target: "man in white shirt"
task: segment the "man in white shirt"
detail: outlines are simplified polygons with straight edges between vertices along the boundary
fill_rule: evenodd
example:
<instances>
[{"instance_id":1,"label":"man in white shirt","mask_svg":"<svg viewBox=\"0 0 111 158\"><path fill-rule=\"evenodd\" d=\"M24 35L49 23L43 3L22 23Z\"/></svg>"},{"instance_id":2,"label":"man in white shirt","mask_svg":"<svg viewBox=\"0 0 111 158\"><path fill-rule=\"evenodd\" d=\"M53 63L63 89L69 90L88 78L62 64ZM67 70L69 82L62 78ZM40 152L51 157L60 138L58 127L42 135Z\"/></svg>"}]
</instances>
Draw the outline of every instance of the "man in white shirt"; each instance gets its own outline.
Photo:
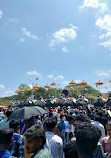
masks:
<instances>
[{"instance_id":1,"label":"man in white shirt","mask_svg":"<svg viewBox=\"0 0 111 158\"><path fill-rule=\"evenodd\" d=\"M45 121L45 125L46 137L46 142L45 146L51 153L53 157L54 158L62 158L63 148L63 142L61 138L53 133L54 131L54 129L56 125L56 121L54 117L49 117L51 118L47 118Z\"/></svg>"},{"instance_id":2,"label":"man in white shirt","mask_svg":"<svg viewBox=\"0 0 111 158\"><path fill-rule=\"evenodd\" d=\"M92 124L100 129L102 136L101 135L102 138L105 137L105 130L103 125L99 122L100 118L100 116L96 115L95 118L95 120L90 123Z\"/></svg>"}]
</instances>

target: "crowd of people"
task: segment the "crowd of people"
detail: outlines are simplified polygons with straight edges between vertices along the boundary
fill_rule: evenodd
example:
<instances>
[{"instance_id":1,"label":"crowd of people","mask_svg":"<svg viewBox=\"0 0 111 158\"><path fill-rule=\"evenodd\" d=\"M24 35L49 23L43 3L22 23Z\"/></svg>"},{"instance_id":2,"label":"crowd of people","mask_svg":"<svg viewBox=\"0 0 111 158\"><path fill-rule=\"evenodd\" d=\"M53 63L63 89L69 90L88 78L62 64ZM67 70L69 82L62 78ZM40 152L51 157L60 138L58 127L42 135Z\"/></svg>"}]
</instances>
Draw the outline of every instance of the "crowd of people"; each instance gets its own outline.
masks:
<instances>
[{"instance_id":1,"label":"crowd of people","mask_svg":"<svg viewBox=\"0 0 111 158\"><path fill-rule=\"evenodd\" d=\"M91 105L90 108L86 105L75 107L67 105L62 107L46 107L47 114L34 116L25 120L24 119L20 120L12 119L10 121L10 116L13 112L13 111L19 109L10 107L5 110L0 108L0 115L2 118L0 122L0 158L58 158L111 158L111 111L110 106L103 105L104 107Z\"/></svg>"}]
</instances>

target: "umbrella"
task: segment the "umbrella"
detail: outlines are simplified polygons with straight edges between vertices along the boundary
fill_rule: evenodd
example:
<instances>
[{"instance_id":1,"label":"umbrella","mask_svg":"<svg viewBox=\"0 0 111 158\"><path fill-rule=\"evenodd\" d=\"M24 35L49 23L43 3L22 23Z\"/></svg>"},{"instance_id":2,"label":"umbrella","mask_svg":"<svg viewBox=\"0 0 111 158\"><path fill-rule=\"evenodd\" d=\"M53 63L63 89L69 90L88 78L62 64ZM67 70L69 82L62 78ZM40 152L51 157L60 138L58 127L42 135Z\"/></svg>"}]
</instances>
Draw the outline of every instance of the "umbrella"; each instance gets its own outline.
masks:
<instances>
[{"instance_id":1,"label":"umbrella","mask_svg":"<svg viewBox=\"0 0 111 158\"><path fill-rule=\"evenodd\" d=\"M74 85L77 83L72 80L69 84Z\"/></svg>"},{"instance_id":2,"label":"umbrella","mask_svg":"<svg viewBox=\"0 0 111 158\"><path fill-rule=\"evenodd\" d=\"M47 113L47 111L42 108L38 106L33 106L31 107L24 107L20 109L18 109L12 112L11 117L10 115L9 120L14 119L21 119L19 120L31 118L33 116L41 115Z\"/></svg>"},{"instance_id":3,"label":"umbrella","mask_svg":"<svg viewBox=\"0 0 111 158\"><path fill-rule=\"evenodd\" d=\"M50 89L51 89L51 88L48 84L44 86L45 88Z\"/></svg>"},{"instance_id":4,"label":"umbrella","mask_svg":"<svg viewBox=\"0 0 111 158\"><path fill-rule=\"evenodd\" d=\"M66 101L65 99L64 106L73 106L74 104L75 103L71 100L67 99Z\"/></svg>"},{"instance_id":5,"label":"umbrella","mask_svg":"<svg viewBox=\"0 0 111 158\"><path fill-rule=\"evenodd\" d=\"M36 89L41 88L37 85L36 84L33 88L34 90L38 90Z\"/></svg>"},{"instance_id":6,"label":"umbrella","mask_svg":"<svg viewBox=\"0 0 111 158\"><path fill-rule=\"evenodd\" d=\"M21 93L25 91L22 89L19 90L20 94Z\"/></svg>"},{"instance_id":7,"label":"umbrella","mask_svg":"<svg viewBox=\"0 0 111 158\"><path fill-rule=\"evenodd\" d=\"M26 88L25 91L32 91L28 88Z\"/></svg>"},{"instance_id":8,"label":"umbrella","mask_svg":"<svg viewBox=\"0 0 111 158\"><path fill-rule=\"evenodd\" d=\"M20 91L18 90L16 90L15 93L20 93Z\"/></svg>"},{"instance_id":9,"label":"umbrella","mask_svg":"<svg viewBox=\"0 0 111 158\"><path fill-rule=\"evenodd\" d=\"M55 104L55 106L63 106L65 101L65 99L58 99Z\"/></svg>"},{"instance_id":10,"label":"umbrella","mask_svg":"<svg viewBox=\"0 0 111 158\"><path fill-rule=\"evenodd\" d=\"M96 82L96 85L104 85L102 84L104 83L99 80L100 81Z\"/></svg>"},{"instance_id":11,"label":"umbrella","mask_svg":"<svg viewBox=\"0 0 111 158\"><path fill-rule=\"evenodd\" d=\"M81 85L87 85L87 82L83 80L80 84Z\"/></svg>"},{"instance_id":12,"label":"umbrella","mask_svg":"<svg viewBox=\"0 0 111 158\"><path fill-rule=\"evenodd\" d=\"M51 82L51 86L57 86L57 84L53 82L52 84Z\"/></svg>"}]
</instances>

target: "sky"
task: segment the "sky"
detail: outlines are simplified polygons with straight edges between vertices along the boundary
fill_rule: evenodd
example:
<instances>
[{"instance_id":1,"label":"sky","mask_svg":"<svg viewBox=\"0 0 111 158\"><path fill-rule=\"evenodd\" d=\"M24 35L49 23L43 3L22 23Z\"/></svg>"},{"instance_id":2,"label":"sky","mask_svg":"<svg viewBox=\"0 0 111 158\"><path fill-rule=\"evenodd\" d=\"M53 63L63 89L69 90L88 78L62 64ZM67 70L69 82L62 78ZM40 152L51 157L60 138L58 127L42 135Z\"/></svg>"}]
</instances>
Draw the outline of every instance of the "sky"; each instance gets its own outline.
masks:
<instances>
[{"instance_id":1,"label":"sky","mask_svg":"<svg viewBox=\"0 0 111 158\"><path fill-rule=\"evenodd\" d=\"M51 84L53 82L60 84L59 87L63 88L68 85L70 81L74 80L77 84L84 80L90 85L97 89L98 89L95 85L96 82L100 80L104 83L100 88L101 93L105 93L111 90L111 83L107 82L111 79L111 5L110 0L41 0L0 0L0 70L0 97L2 97L14 95L20 84L23 83L31 86L37 83L38 85L43 87L47 84ZM36 83L36 78L38 78Z\"/></svg>"}]
</instances>

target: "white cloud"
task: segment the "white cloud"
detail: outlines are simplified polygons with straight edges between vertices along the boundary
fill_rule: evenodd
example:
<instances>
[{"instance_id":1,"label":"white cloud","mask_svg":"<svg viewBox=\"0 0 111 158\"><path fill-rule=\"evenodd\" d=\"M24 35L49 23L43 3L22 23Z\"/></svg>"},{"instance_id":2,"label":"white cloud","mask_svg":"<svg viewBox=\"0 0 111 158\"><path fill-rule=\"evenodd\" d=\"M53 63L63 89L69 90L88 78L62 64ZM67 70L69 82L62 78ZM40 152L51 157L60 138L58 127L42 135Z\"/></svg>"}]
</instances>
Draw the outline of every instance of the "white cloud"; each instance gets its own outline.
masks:
<instances>
[{"instance_id":1,"label":"white cloud","mask_svg":"<svg viewBox=\"0 0 111 158\"><path fill-rule=\"evenodd\" d=\"M108 48L111 52L111 39L109 40L108 40L104 42L99 43L99 45L104 46L102 47Z\"/></svg>"},{"instance_id":2,"label":"white cloud","mask_svg":"<svg viewBox=\"0 0 111 158\"><path fill-rule=\"evenodd\" d=\"M52 75L48 75L47 78L53 79L55 77Z\"/></svg>"},{"instance_id":3,"label":"white cloud","mask_svg":"<svg viewBox=\"0 0 111 158\"><path fill-rule=\"evenodd\" d=\"M66 85L70 85L69 84L70 81L63 81L62 84Z\"/></svg>"},{"instance_id":4,"label":"white cloud","mask_svg":"<svg viewBox=\"0 0 111 158\"><path fill-rule=\"evenodd\" d=\"M0 84L0 90L6 89L4 88L6 87L2 84Z\"/></svg>"},{"instance_id":5,"label":"white cloud","mask_svg":"<svg viewBox=\"0 0 111 158\"><path fill-rule=\"evenodd\" d=\"M89 7L97 9L100 9L101 12L103 12L107 10L108 9L108 5L107 7L106 3L101 3L97 0L84 0L84 2L82 6L80 6L80 10L81 9L85 7L88 7L89 9Z\"/></svg>"},{"instance_id":6,"label":"white cloud","mask_svg":"<svg viewBox=\"0 0 111 158\"><path fill-rule=\"evenodd\" d=\"M26 41L25 40L24 38L20 38L20 42L22 43Z\"/></svg>"},{"instance_id":7,"label":"white cloud","mask_svg":"<svg viewBox=\"0 0 111 158\"><path fill-rule=\"evenodd\" d=\"M105 76L109 76L109 73L107 73L103 71L95 71L95 74L101 77Z\"/></svg>"},{"instance_id":8,"label":"white cloud","mask_svg":"<svg viewBox=\"0 0 111 158\"><path fill-rule=\"evenodd\" d=\"M66 48L68 47L64 47L63 46L62 51L66 53L70 51Z\"/></svg>"},{"instance_id":9,"label":"white cloud","mask_svg":"<svg viewBox=\"0 0 111 158\"><path fill-rule=\"evenodd\" d=\"M0 9L0 18L2 18L3 13Z\"/></svg>"},{"instance_id":10,"label":"white cloud","mask_svg":"<svg viewBox=\"0 0 111 158\"><path fill-rule=\"evenodd\" d=\"M36 71L29 71L25 73L29 76L41 76L41 74Z\"/></svg>"},{"instance_id":11,"label":"white cloud","mask_svg":"<svg viewBox=\"0 0 111 158\"><path fill-rule=\"evenodd\" d=\"M100 27L102 30L111 31L111 16L107 14L108 15L106 15L102 18L97 19L96 24L96 26Z\"/></svg>"},{"instance_id":12,"label":"white cloud","mask_svg":"<svg viewBox=\"0 0 111 158\"><path fill-rule=\"evenodd\" d=\"M106 15L102 18L97 19L96 23L96 27L97 25L101 30L105 30L107 32L99 36L99 39L102 40L102 41L98 44L104 47L109 49L111 52L111 16L107 14L108 15Z\"/></svg>"},{"instance_id":13,"label":"white cloud","mask_svg":"<svg viewBox=\"0 0 111 158\"><path fill-rule=\"evenodd\" d=\"M60 75L59 75L54 79L57 80L63 80L64 78L64 76Z\"/></svg>"},{"instance_id":14,"label":"white cloud","mask_svg":"<svg viewBox=\"0 0 111 158\"><path fill-rule=\"evenodd\" d=\"M0 84L0 97L5 97L14 95L15 91L11 89L13 89L14 88L10 89L9 87L7 90L3 84Z\"/></svg>"},{"instance_id":15,"label":"white cloud","mask_svg":"<svg viewBox=\"0 0 111 158\"><path fill-rule=\"evenodd\" d=\"M14 95L14 91L10 90L5 90L4 92L4 96L9 96Z\"/></svg>"},{"instance_id":16,"label":"white cloud","mask_svg":"<svg viewBox=\"0 0 111 158\"><path fill-rule=\"evenodd\" d=\"M24 35L35 40L39 39L38 38L37 36L32 34L32 33L27 30L27 28L22 28L23 35Z\"/></svg>"},{"instance_id":17,"label":"white cloud","mask_svg":"<svg viewBox=\"0 0 111 158\"><path fill-rule=\"evenodd\" d=\"M106 34L103 34L99 36L100 41L101 40L104 39L111 38L111 32L107 32Z\"/></svg>"},{"instance_id":18,"label":"white cloud","mask_svg":"<svg viewBox=\"0 0 111 158\"><path fill-rule=\"evenodd\" d=\"M49 44L50 47L54 47L56 45L60 43L65 43L69 41L74 40L76 39L77 35L76 31L74 31L78 28L76 26L70 25L70 28L65 28L61 29L58 31L57 31L51 35L53 36L53 37Z\"/></svg>"}]
</instances>

